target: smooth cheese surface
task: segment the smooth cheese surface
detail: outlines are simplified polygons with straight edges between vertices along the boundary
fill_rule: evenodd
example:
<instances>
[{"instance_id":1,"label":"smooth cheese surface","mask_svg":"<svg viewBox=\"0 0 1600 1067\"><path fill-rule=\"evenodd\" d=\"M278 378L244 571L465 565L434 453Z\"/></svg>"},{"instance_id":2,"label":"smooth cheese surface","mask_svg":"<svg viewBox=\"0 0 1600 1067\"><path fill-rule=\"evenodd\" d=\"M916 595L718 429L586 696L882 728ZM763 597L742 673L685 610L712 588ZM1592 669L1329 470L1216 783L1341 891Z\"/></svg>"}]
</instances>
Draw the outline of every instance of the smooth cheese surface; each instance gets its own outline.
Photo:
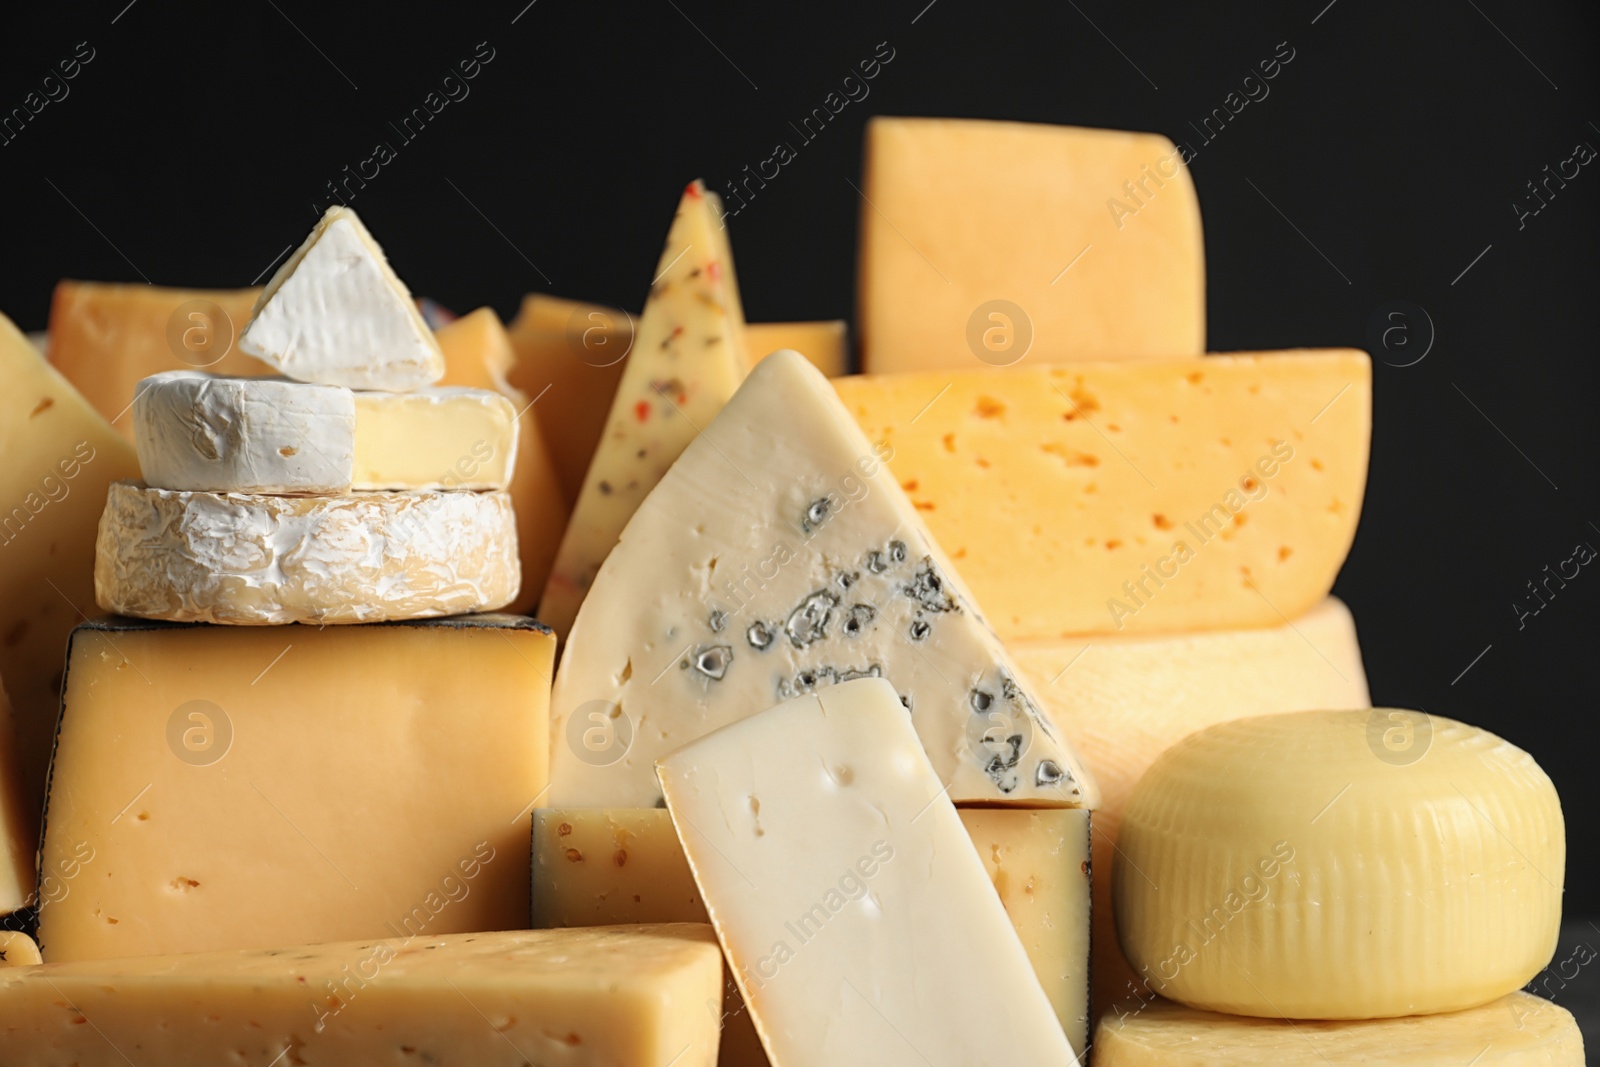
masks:
<instances>
[{"instance_id":1,"label":"smooth cheese surface","mask_svg":"<svg viewBox=\"0 0 1600 1067\"><path fill-rule=\"evenodd\" d=\"M315 1067L416 1063L448 1067L711 1067L716 1061L715 1015L704 1007L721 996L722 966L714 936L706 926L673 926L406 936L293 947L0 968L0 1008L8 1063L119 1067L129 1064L298 1064Z\"/></svg>"},{"instance_id":2,"label":"smooth cheese surface","mask_svg":"<svg viewBox=\"0 0 1600 1067\"><path fill-rule=\"evenodd\" d=\"M531 615L544 586L568 518L568 507L552 451L545 439L542 422L554 412L554 405L541 406L508 380L517 358L507 331L492 308L482 307L440 328L435 334L445 356L446 370L441 385L496 390L506 396L517 409L516 453L508 487L516 515L518 553L523 585L506 610Z\"/></svg>"},{"instance_id":3,"label":"smooth cheese surface","mask_svg":"<svg viewBox=\"0 0 1600 1067\"><path fill-rule=\"evenodd\" d=\"M936 373L853 377L836 380L837 392L869 438L890 446L889 465L933 533L956 563L995 627L1007 640L1063 637L1075 634L1171 632L1275 626L1305 613L1328 594L1353 539L1364 493L1371 432L1371 369L1368 355L1351 349Z\"/></svg>"},{"instance_id":4,"label":"smooth cheese surface","mask_svg":"<svg viewBox=\"0 0 1600 1067\"><path fill-rule=\"evenodd\" d=\"M239 336L239 348L295 380L360 389L407 391L435 383L445 372L441 349L405 287L355 212L341 204L329 208L308 237L266 284Z\"/></svg>"},{"instance_id":5,"label":"smooth cheese surface","mask_svg":"<svg viewBox=\"0 0 1600 1067\"><path fill-rule=\"evenodd\" d=\"M64 648L69 632L84 616L95 612L94 571L96 528L111 482L139 475L133 450L60 374L47 364L11 321L0 314L0 453L6 460L0 467L0 675L13 710L27 838L37 842L37 807L42 796L60 698Z\"/></svg>"},{"instance_id":6,"label":"smooth cheese surface","mask_svg":"<svg viewBox=\"0 0 1600 1067\"><path fill-rule=\"evenodd\" d=\"M563 652L554 695L552 805L653 806L661 796L651 766L658 756L775 702L855 678L883 677L896 687L952 800L1093 808L1098 794L1069 745L1042 715L1038 703L938 545L820 372L797 353L782 351L759 362L735 397L692 443L640 508L598 575Z\"/></svg>"},{"instance_id":7,"label":"smooth cheese surface","mask_svg":"<svg viewBox=\"0 0 1600 1067\"><path fill-rule=\"evenodd\" d=\"M859 268L859 317L864 371L875 372L974 367L982 360L999 364L1200 354L1205 350L1204 251L1198 202L1187 167L1171 140L1155 134L992 121L877 117L866 128Z\"/></svg>"},{"instance_id":8,"label":"smooth cheese surface","mask_svg":"<svg viewBox=\"0 0 1600 1067\"><path fill-rule=\"evenodd\" d=\"M14 713L4 688L0 686L0 917L15 912L35 902L37 829L38 804L26 793Z\"/></svg>"},{"instance_id":9,"label":"smooth cheese surface","mask_svg":"<svg viewBox=\"0 0 1600 1067\"><path fill-rule=\"evenodd\" d=\"M40 910L40 945L51 961L524 927L528 916L529 811L547 783L547 702L554 638L538 624L517 616L470 616L424 623L316 629L179 626L112 620L85 625L74 632L46 821L42 867L66 890Z\"/></svg>"},{"instance_id":10,"label":"smooth cheese surface","mask_svg":"<svg viewBox=\"0 0 1600 1067\"><path fill-rule=\"evenodd\" d=\"M752 362L757 362L766 355L781 349L790 349L800 352L828 377L838 377L849 372L849 358L847 325L841 320L771 323L747 323L745 329L746 349Z\"/></svg>"},{"instance_id":11,"label":"smooth cheese surface","mask_svg":"<svg viewBox=\"0 0 1600 1067\"><path fill-rule=\"evenodd\" d=\"M345 388L294 382L279 378L228 378L190 370L166 371L139 382L133 403L136 449L145 483L162 489L290 494L345 493L351 486L356 445L356 412L353 394Z\"/></svg>"},{"instance_id":12,"label":"smooth cheese surface","mask_svg":"<svg viewBox=\"0 0 1600 1067\"><path fill-rule=\"evenodd\" d=\"M779 705L691 743L658 764L666 802L721 942L771 1060L786 1067L834 1067L842 1063L987 1063L1076 1064L1076 1058L998 897L892 686L880 679L862 679Z\"/></svg>"},{"instance_id":13,"label":"smooth cheese surface","mask_svg":"<svg viewBox=\"0 0 1600 1067\"><path fill-rule=\"evenodd\" d=\"M1354 622L1346 606L1331 597L1301 617L1273 628L1219 631L1165 636L1100 637L1009 643L1008 648L1038 694L1046 713L1092 768L1103 799L1094 816L1094 1003L1101 1012L1147 995L1118 944L1112 904L1111 877L1116 840L1132 789L1159 754L1191 733L1220 722L1276 712L1368 707L1370 699Z\"/></svg>"},{"instance_id":14,"label":"smooth cheese surface","mask_svg":"<svg viewBox=\"0 0 1600 1067\"><path fill-rule=\"evenodd\" d=\"M450 386L425 388L405 393L361 391L354 394L355 440L353 489L360 490L423 489L462 490L506 490L511 483L519 442L517 410L509 398L493 390Z\"/></svg>"},{"instance_id":15,"label":"smooth cheese surface","mask_svg":"<svg viewBox=\"0 0 1600 1067\"><path fill-rule=\"evenodd\" d=\"M29 966L41 963L41 956L35 942L26 934L19 931L0 930L0 970Z\"/></svg>"},{"instance_id":16,"label":"smooth cheese surface","mask_svg":"<svg viewBox=\"0 0 1600 1067\"><path fill-rule=\"evenodd\" d=\"M585 474L603 434L614 396L635 338L635 317L614 308L568 300L539 292L526 295L507 331L516 354L509 380L531 399L539 397L541 429L555 465L568 506L576 502L582 488Z\"/></svg>"},{"instance_id":17,"label":"smooth cheese surface","mask_svg":"<svg viewBox=\"0 0 1600 1067\"><path fill-rule=\"evenodd\" d=\"M1102 1015L1095 1037L1095 1064L1099 1067L1324 1067L1329 1064L1413 1067L1581 1067L1585 1062L1581 1031L1572 1015L1564 1008L1536 996L1518 992L1460 1012L1345 1022L1258 1019L1200 1011L1157 999L1136 1013Z\"/></svg>"},{"instance_id":18,"label":"smooth cheese surface","mask_svg":"<svg viewBox=\"0 0 1600 1067\"><path fill-rule=\"evenodd\" d=\"M1079 809L1032 810L967 808L959 811L960 818L1019 936L1041 986L1049 998L1061 1026L1080 1062L1085 1058L1090 1028L1090 940L1088 919L1091 907L1090 811Z\"/></svg>"},{"instance_id":19,"label":"smooth cheese surface","mask_svg":"<svg viewBox=\"0 0 1600 1067\"><path fill-rule=\"evenodd\" d=\"M140 382L161 372L189 369L234 376L270 375L274 369L238 349L237 338L248 322L260 289L186 290L139 284L89 282L66 279L57 284L51 305L48 348L50 361L82 394L89 404L131 443L135 439L130 407Z\"/></svg>"},{"instance_id":20,"label":"smooth cheese surface","mask_svg":"<svg viewBox=\"0 0 1600 1067\"><path fill-rule=\"evenodd\" d=\"M727 233L720 221L720 202L696 180L685 190L666 241L625 369L614 396L604 432L589 467L539 606L539 616L564 639L595 577L634 512L675 461L731 397L747 371L742 312Z\"/></svg>"},{"instance_id":21,"label":"smooth cheese surface","mask_svg":"<svg viewBox=\"0 0 1600 1067\"><path fill-rule=\"evenodd\" d=\"M111 486L100 525L94 579L96 599L103 610L143 618L250 625L361 623L497 610L516 597L520 581L513 507L508 494L495 492L417 491L310 497L168 491L119 481Z\"/></svg>"},{"instance_id":22,"label":"smooth cheese surface","mask_svg":"<svg viewBox=\"0 0 1600 1067\"><path fill-rule=\"evenodd\" d=\"M1462 1010L1520 989L1549 962L1558 938L1566 849L1563 815L1553 785L1531 756L1486 731L1437 716L1391 709L1265 715L1212 726L1177 743L1154 762L1133 792L1121 829L1112 877L1121 944L1147 990L1198 1008L1267 1017L1357 1019Z\"/></svg>"}]
</instances>

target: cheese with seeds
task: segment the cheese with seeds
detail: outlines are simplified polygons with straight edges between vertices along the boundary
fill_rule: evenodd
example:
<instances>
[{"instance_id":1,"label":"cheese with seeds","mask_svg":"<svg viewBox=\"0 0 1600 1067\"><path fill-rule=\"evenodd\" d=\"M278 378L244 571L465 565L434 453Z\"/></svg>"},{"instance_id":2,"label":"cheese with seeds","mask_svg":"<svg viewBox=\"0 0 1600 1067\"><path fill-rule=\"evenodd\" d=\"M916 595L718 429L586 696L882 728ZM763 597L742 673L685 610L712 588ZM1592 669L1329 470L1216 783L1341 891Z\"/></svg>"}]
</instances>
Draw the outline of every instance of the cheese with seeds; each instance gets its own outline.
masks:
<instances>
[{"instance_id":1,"label":"cheese with seeds","mask_svg":"<svg viewBox=\"0 0 1600 1067\"><path fill-rule=\"evenodd\" d=\"M656 757L775 702L856 678L882 677L895 686L952 800L1093 808L1098 795L1068 743L1040 713L1038 702L884 463L887 455L863 436L821 373L796 352L782 351L763 359L720 415L708 423L637 511L595 581L570 636L555 684L552 805L653 806L660 796L651 768Z\"/></svg>"},{"instance_id":2,"label":"cheese with seeds","mask_svg":"<svg viewBox=\"0 0 1600 1067\"><path fill-rule=\"evenodd\" d=\"M295 380L362 389L405 391L435 383L444 373L444 360L437 342L405 286L390 267L382 251L353 210L338 204L329 208L310 235L273 276L256 302L251 320L239 336L239 348Z\"/></svg>"},{"instance_id":3,"label":"cheese with seeds","mask_svg":"<svg viewBox=\"0 0 1600 1067\"><path fill-rule=\"evenodd\" d=\"M496 610L516 596L519 580L514 513L505 493L418 491L314 497L171 491L120 481L111 486L100 526L95 567L96 598L104 610L142 618L252 625L293 623L360 623Z\"/></svg>"}]
</instances>

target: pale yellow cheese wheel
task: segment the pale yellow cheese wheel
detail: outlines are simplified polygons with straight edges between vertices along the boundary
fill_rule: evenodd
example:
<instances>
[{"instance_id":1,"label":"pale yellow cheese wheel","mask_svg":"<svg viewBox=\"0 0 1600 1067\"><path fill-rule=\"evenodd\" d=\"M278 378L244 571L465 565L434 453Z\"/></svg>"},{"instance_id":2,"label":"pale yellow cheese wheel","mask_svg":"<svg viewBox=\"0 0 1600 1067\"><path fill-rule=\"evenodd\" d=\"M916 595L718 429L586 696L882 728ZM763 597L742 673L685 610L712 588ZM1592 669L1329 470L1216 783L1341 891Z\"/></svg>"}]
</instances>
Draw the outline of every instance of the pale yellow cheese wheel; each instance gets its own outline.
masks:
<instances>
[{"instance_id":1,"label":"pale yellow cheese wheel","mask_svg":"<svg viewBox=\"0 0 1600 1067\"><path fill-rule=\"evenodd\" d=\"M1094 1043L1095 1067L1316 1067L1354 1065L1440 1067L1584 1067L1582 1035L1571 1013L1542 998L1519 992L1461 1012L1364 1021L1300 1021L1259 1019L1205 1012L1158 1000L1125 1014L1108 1013L1100 1020Z\"/></svg>"},{"instance_id":2,"label":"pale yellow cheese wheel","mask_svg":"<svg viewBox=\"0 0 1600 1067\"><path fill-rule=\"evenodd\" d=\"M1558 935L1565 861L1564 822L1554 786L1530 755L1484 730L1418 712L1377 709L1262 716L1212 726L1188 737L1158 757L1136 787L1123 821L1112 878L1121 946L1147 990L1198 1008L1244 1015L1306 1019L1363 1019L1460 1010L1486 1003L1524 986L1551 958Z\"/></svg>"}]
</instances>

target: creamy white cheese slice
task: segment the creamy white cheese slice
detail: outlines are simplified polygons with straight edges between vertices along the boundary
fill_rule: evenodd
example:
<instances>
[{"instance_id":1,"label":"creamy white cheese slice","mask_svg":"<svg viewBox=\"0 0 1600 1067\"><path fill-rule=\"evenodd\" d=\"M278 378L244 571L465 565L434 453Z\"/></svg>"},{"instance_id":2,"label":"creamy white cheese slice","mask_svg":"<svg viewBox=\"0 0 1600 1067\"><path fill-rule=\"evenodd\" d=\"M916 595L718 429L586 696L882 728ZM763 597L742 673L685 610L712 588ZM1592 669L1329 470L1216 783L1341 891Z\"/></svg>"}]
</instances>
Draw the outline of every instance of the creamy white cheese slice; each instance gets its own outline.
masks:
<instances>
[{"instance_id":1,"label":"creamy white cheese slice","mask_svg":"<svg viewBox=\"0 0 1600 1067\"><path fill-rule=\"evenodd\" d=\"M657 757L772 704L854 678L882 677L895 687L951 800L1094 808L1098 796L1068 743L1040 713L1038 702L885 464L893 448L868 442L821 373L797 353L782 350L761 361L717 417L704 427L637 510L596 577L570 634L554 686L551 805L651 806L661 797L652 769Z\"/></svg>"}]
</instances>

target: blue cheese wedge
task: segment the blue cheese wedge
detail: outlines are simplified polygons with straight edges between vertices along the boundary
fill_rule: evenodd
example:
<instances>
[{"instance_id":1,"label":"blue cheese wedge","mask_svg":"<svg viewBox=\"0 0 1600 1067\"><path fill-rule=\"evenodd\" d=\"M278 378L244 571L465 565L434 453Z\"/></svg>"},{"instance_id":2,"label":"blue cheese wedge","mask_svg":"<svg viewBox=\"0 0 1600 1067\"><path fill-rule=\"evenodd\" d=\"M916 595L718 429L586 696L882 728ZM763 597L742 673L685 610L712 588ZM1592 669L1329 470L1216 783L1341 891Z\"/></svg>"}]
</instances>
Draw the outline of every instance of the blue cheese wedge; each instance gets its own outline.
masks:
<instances>
[{"instance_id":1,"label":"blue cheese wedge","mask_svg":"<svg viewBox=\"0 0 1600 1067\"><path fill-rule=\"evenodd\" d=\"M1096 807L1097 793L1067 741L1056 731L886 465L893 449L867 441L820 372L796 352L781 351L762 360L720 414L704 427L636 512L601 569L574 624L554 687L552 805L651 806L661 798L652 768L657 757L777 702L859 678L881 678L893 685L952 801L1071 807Z\"/></svg>"}]
</instances>

